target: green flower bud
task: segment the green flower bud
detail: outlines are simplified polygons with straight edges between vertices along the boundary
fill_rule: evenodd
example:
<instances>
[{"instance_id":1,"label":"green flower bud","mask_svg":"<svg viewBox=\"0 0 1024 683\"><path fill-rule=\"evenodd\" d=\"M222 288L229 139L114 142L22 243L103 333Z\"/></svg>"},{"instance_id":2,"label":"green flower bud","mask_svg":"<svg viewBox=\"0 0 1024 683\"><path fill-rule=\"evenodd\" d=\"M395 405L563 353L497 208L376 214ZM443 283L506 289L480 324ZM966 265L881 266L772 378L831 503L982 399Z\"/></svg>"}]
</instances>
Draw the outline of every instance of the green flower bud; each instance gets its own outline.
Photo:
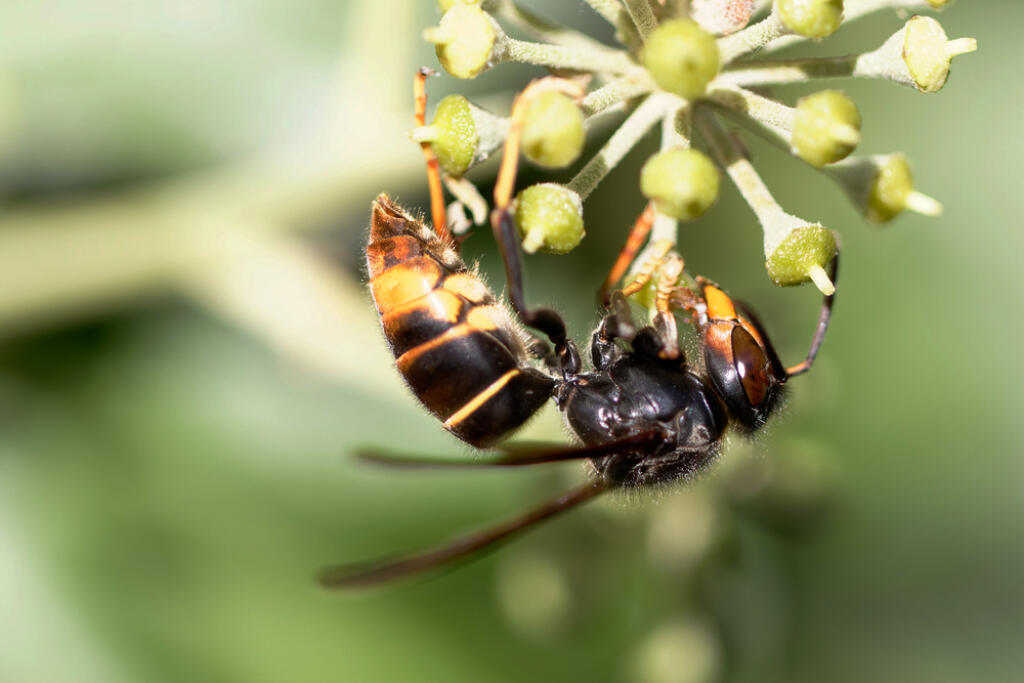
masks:
<instances>
[{"instance_id":1,"label":"green flower bud","mask_svg":"<svg viewBox=\"0 0 1024 683\"><path fill-rule=\"evenodd\" d=\"M813 280L816 286L826 294L834 294L834 288L825 271L826 266L830 263L837 251L835 234L821 225L804 223L793 227L782 240L770 248L766 241L766 268L769 276L778 286L795 286Z\"/></svg>"},{"instance_id":2,"label":"green flower bud","mask_svg":"<svg viewBox=\"0 0 1024 683\"><path fill-rule=\"evenodd\" d=\"M907 198L913 190L913 180L908 161L903 155L894 155L879 167L871 185L866 206L866 216L873 222L879 223L890 220L903 211L907 203Z\"/></svg>"},{"instance_id":3,"label":"green flower bud","mask_svg":"<svg viewBox=\"0 0 1024 683\"><path fill-rule=\"evenodd\" d=\"M577 159L582 151L585 137L583 113L574 101L563 93L550 91L542 93L532 100L526 112L523 122L521 145L522 153L530 160L545 167L558 168L565 167Z\"/></svg>"},{"instance_id":4,"label":"green flower bud","mask_svg":"<svg viewBox=\"0 0 1024 683\"><path fill-rule=\"evenodd\" d=\"M817 168L846 158L860 141L861 118L854 102L841 91L826 90L801 98L797 104L791 142L792 152Z\"/></svg>"},{"instance_id":5,"label":"green flower bud","mask_svg":"<svg viewBox=\"0 0 1024 683\"><path fill-rule=\"evenodd\" d=\"M438 103L434 118L430 125L414 129L410 137L417 142L430 142L443 170L452 176L460 176L470 167L481 162L502 145L508 126L507 120L496 116L474 105L461 95L448 95Z\"/></svg>"},{"instance_id":6,"label":"green flower bud","mask_svg":"<svg viewBox=\"0 0 1024 683\"><path fill-rule=\"evenodd\" d=\"M930 17L914 16L906 23L902 56L911 77L918 89L927 93L934 93L941 89L947 80L953 56L972 52L978 47L975 39L962 39L950 41L939 22Z\"/></svg>"},{"instance_id":7,"label":"green flower bud","mask_svg":"<svg viewBox=\"0 0 1024 683\"><path fill-rule=\"evenodd\" d=\"M655 203L657 210L666 215L683 220L691 220L705 213L715 200L719 189L719 174L717 169L706 155L694 149L676 147L658 153L650 157L643 166L640 183L642 193Z\"/></svg>"},{"instance_id":8,"label":"green flower bud","mask_svg":"<svg viewBox=\"0 0 1024 683\"><path fill-rule=\"evenodd\" d=\"M759 215L764 232L764 250L768 275L778 286L792 286L811 281L826 295L834 294L835 289L825 270L837 252L836 234L818 224L811 224L776 207L763 215Z\"/></svg>"},{"instance_id":9,"label":"green flower bud","mask_svg":"<svg viewBox=\"0 0 1024 683\"><path fill-rule=\"evenodd\" d=\"M544 183L527 187L516 196L515 218L522 240L523 249L530 254L539 251L547 253L562 254L569 252L578 245L585 234L582 211L582 201L578 194L561 185L550 183Z\"/></svg>"},{"instance_id":10,"label":"green flower bud","mask_svg":"<svg viewBox=\"0 0 1024 683\"><path fill-rule=\"evenodd\" d=\"M436 46L435 51L440 62L447 72L458 78L473 78L491 65L493 55L499 32L492 18L477 5L471 5L455 2L444 14L438 26L424 30L424 38Z\"/></svg>"},{"instance_id":11,"label":"green flower bud","mask_svg":"<svg viewBox=\"0 0 1024 683\"><path fill-rule=\"evenodd\" d=\"M930 216L941 214L942 206L938 201L915 190L909 163L903 154L891 154L852 159L830 169L854 203L872 223L881 223L889 221L906 209Z\"/></svg>"},{"instance_id":12,"label":"green flower bud","mask_svg":"<svg viewBox=\"0 0 1024 683\"><path fill-rule=\"evenodd\" d=\"M839 27L843 18L843 0L776 0L775 10L785 26L791 31L802 36L813 38L824 38L835 32Z\"/></svg>"},{"instance_id":13,"label":"green flower bud","mask_svg":"<svg viewBox=\"0 0 1024 683\"><path fill-rule=\"evenodd\" d=\"M718 74L720 66L718 47L714 37L690 19L672 19L662 23L649 37L643 51L643 64L660 87L688 99L694 99L704 94L708 83Z\"/></svg>"},{"instance_id":14,"label":"green flower bud","mask_svg":"<svg viewBox=\"0 0 1024 683\"><path fill-rule=\"evenodd\" d=\"M858 58L854 75L886 78L899 83L912 86L925 93L934 93L942 88L948 78L952 57L977 50L977 41L972 38L948 39L940 24L930 17L914 16L879 48Z\"/></svg>"}]
</instances>

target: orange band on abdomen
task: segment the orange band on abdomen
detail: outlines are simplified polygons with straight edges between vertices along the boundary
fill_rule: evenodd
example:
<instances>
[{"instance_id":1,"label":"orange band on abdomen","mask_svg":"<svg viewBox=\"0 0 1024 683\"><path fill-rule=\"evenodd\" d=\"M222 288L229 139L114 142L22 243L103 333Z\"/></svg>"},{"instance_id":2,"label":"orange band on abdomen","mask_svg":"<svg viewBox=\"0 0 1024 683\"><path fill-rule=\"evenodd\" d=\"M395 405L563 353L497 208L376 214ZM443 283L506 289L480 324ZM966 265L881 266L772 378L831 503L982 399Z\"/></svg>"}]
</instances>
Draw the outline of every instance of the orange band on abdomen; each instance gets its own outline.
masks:
<instances>
[{"instance_id":1,"label":"orange band on abdomen","mask_svg":"<svg viewBox=\"0 0 1024 683\"><path fill-rule=\"evenodd\" d=\"M393 310L410 303L432 292L443 276L443 267L429 256L420 256L390 268L374 276L369 284L379 312L384 312Z\"/></svg>"}]
</instances>

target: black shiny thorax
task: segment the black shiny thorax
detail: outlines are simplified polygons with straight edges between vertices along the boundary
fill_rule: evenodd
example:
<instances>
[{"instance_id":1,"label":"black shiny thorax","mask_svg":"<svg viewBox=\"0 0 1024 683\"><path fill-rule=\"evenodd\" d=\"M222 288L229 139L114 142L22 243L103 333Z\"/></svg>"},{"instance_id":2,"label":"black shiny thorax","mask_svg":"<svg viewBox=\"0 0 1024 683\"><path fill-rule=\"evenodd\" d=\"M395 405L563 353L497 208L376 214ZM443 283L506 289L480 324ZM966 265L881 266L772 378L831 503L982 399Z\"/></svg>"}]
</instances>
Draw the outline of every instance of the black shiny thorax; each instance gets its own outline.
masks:
<instances>
[{"instance_id":1,"label":"black shiny thorax","mask_svg":"<svg viewBox=\"0 0 1024 683\"><path fill-rule=\"evenodd\" d=\"M687 368L683 361L667 361L630 350L591 373L581 374L567 381L559 388L557 400L569 427L585 445L594 445L614 441L633 434L658 429L664 436L662 443L652 451L650 446L594 460L595 467L604 475L619 484L631 486L673 480L692 474L714 456L728 420L724 406L708 382Z\"/></svg>"}]
</instances>

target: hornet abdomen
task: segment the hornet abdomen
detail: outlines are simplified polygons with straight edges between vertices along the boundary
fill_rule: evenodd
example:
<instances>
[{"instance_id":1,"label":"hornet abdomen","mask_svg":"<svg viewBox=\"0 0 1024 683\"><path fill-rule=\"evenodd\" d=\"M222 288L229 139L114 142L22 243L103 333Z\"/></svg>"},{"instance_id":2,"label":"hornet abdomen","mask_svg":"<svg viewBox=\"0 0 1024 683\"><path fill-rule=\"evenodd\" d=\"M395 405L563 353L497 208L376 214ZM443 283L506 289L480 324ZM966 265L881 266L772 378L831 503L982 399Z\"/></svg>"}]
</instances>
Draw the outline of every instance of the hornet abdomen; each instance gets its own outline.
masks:
<instances>
[{"instance_id":1,"label":"hornet abdomen","mask_svg":"<svg viewBox=\"0 0 1024 683\"><path fill-rule=\"evenodd\" d=\"M404 379L422 404L443 422L445 428L470 444L481 448L495 442L527 420L551 396L556 380L528 365L520 331L477 274L468 269L451 244L445 242L420 221L409 216L383 194L374 202L369 242L366 251L371 290L385 335Z\"/></svg>"}]
</instances>

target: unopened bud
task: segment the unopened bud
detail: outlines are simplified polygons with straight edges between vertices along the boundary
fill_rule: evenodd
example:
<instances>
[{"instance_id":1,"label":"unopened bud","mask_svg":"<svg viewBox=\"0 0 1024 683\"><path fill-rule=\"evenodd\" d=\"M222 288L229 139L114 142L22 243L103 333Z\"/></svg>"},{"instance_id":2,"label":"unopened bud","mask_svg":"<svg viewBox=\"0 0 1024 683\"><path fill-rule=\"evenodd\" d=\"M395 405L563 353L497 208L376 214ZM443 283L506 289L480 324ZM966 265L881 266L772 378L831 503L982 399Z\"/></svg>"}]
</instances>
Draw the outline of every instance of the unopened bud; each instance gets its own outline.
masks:
<instances>
[{"instance_id":1,"label":"unopened bud","mask_svg":"<svg viewBox=\"0 0 1024 683\"><path fill-rule=\"evenodd\" d=\"M707 155L691 148L676 147L655 154L644 164L641 174L641 190L646 197L654 202L659 212L680 220L691 220L700 216L715 202L719 189L719 172Z\"/></svg>"},{"instance_id":2,"label":"unopened bud","mask_svg":"<svg viewBox=\"0 0 1024 683\"><path fill-rule=\"evenodd\" d=\"M537 164L552 168L561 168L567 166L578 158L583 148L585 137L583 113L575 102L563 93L551 91L541 93L530 102L523 121L521 147L524 156Z\"/></svg>"},{"instance_id":3,"label":"unopened bud","mask_svg":"<svg viewBox=\"0 0 1024 683\"><path fill-rule=\"evenodd\" d=\"M775 9L783 23L791 31L805 37L821 39L828 36L835 32L842 23L843 15L843 0L776 0Z\"/></svg>"},{"instance_id":4,"label":"unopened bud","mask_svg":"<svg viewBox=\"0 0 1024 683\"><path fill-rule=\"evenodd\" d=\"M827 295L834 294L835 289L826 272L827 267L835 256L837 249L836 234L820 225L807 223L793 216L783 213L765 233L766 269L770 278L779 286L795 286L812 280L818 289Z\"/></svg>"},{"instance_id":5,"label":"unopened bud","mask_svg":"<svg viewBox=\"0 0 1024 683\"><path fill-rule=\"evenodd\" d=\"M523 250L530 254L539 251L547 253L562 254L569 252L579 244L585 234L583 220L582 201L578 194L561 185L550 183L531 185L519 193L516 198L515 217L522 241Z\"/></svg>"},{"instance_id":6,"label":"unopened bud","mask_svg":"<svg viewBox=\"0 0 1024 683\"><path fill-rule=\"evenodd\" d=\"M643 63L660 87L687 99L694 99L704 94L708 83L718 74L720 63L718 48L715 38L694 21L687 19L673 19L664 22L650 35L644 47Z\"/></svg>"},{"instance_id":7,"label":"unopened bud","mask_svg":"<svg viewBox=\"0 0 1024 683\"><path fill-rule=\"evenodd\" d=\"M455 2L445 13L441 19L439 26L429 28L424 31L424 38L435 45L435 51L440 62L447 72L456 77L466 79L473 78L487 68L491 66L499 33L498 29L492 18L477 5L471 5Z\"/></svg>"},{"instance_id":8,"label":"unopened bud","mask_svg":"<svg viewBox=\"0 0 1024 683\"><path fill-rule=\"evenodd\" d=\"M861 118L854 102L841 91L827 90L801 98L797 104L791 143L793 152L812 165L819 168L847 157L860 141Z\"/></svg>"},{"instance_id":9,"label":"unopened bud","mask_svg":"<svg viewBox=\"0 0 1024 683\"><path fill-rule=\"evenodd\" d=\"M431 125L414 128L411 132L412 139L417 142L430 142L443 171L453 176L461 176L468 168L481 162L502 145L508 128L508 121L474 105L461 95L448 95L439 102Z\"/></svg>"},{"instance_id":10,"label":"unopened bud","mask_svg":"<svg viewBox=\"0 0 1024 683\"><path fill-rule=\"evenodd\" d=\"M942 205L936 200L916 190L908 161L903 154L891 154L851 159L830 168L830 173L838 180L853 202L871 222L878 223L886 222L908 209L927 216L935 216L941 213Z\"/></svg>"},{"instance_id":11,"label":"unopened bud","mask_svg":"<svg viewBox=\"0 0 1024 683\"><path fill-rule=\"evenodd\" d=\"M972 38L948 39L940 23L931 17L914 16L879 48L858 57L854 75L859 76L887 78L899 83L912 86L925 93L934 93L941 89L948 78L952 59L958 55L972 52L977 49L977 41Z\"/></svg>"},{"instance_id":12,"label":"unopened bud","mask_svg":"<svg viewBox=\"0 0 1024 683\"><path fill-rule=\"evenodd\" d=\"M948 78L951 62L954 56L971 52L977 49L977 41L968 37L950 41L941 25L932 17L914 16L906 23L903 57L910 74L918 88L924 92L931 93L936 92L942 88Z\"/></svg>"}]
</instances>

